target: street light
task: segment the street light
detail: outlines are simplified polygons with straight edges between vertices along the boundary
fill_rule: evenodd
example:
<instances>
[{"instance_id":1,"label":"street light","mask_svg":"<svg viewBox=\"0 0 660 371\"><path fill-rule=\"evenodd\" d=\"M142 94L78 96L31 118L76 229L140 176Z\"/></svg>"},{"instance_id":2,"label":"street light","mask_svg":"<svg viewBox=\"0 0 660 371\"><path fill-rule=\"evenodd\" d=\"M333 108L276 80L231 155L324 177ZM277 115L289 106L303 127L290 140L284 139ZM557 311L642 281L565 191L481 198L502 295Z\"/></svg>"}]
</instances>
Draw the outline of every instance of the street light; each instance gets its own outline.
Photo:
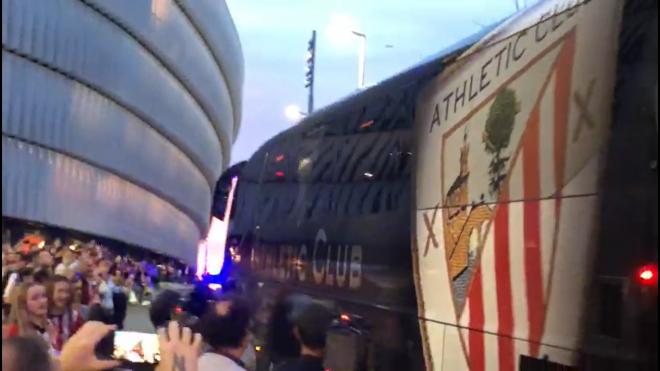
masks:
<instances>
[{"instance_id":1,"label":"street light","mask_svg":"<svg viewBox=\"0 0 660 371\"><path fill-rule=\"evenodd\" d=\"M358 27L355 22L351 17L342 15L343 16L334 16L326 30L330 38L338 43L345 43L350 36L356 36L359 38L358 63L358 88L362 89L365 85L365 70L366 48L366 35L362 32L357 31Z\"/></svg>"},{"instance_id":2,"label":"street light","mask_svg":"<svg viewBox=\"0 0 660 371\"><path fill-rule=\"evenodd\" d=\"M305 113L301 111L300 107L294 104L286 106L286 107L284 111L285 115L289 120L293 122L297 122L299 121L307 115Z\"/></svg>"},{"instance_id":3,"label":"street light","mask_svg":"<svg viewBox=\"0 0 660 371\"><path fill-rule=\"evenodd\" d=\"M358 86L361 90L365 85L365 70L366 48L366 34L356 31L351 31L351 33L357 36L360 40L360 44L358 58Z\"/></svg>"},{"instance_id":4,"label":"street light","mask_svg":"<svg viewBox=\"0 0 660 371\"><path fill-rule=\"evenodd\" d=\"M310 113L313 111L313 101L314 79L315 56L316 54L316 32L317 31L313 30L311 39L309 40L308 45L306 60L305 87L309 89L308 94L308 107L307 112Z\"/></svg>"}]
</instances>

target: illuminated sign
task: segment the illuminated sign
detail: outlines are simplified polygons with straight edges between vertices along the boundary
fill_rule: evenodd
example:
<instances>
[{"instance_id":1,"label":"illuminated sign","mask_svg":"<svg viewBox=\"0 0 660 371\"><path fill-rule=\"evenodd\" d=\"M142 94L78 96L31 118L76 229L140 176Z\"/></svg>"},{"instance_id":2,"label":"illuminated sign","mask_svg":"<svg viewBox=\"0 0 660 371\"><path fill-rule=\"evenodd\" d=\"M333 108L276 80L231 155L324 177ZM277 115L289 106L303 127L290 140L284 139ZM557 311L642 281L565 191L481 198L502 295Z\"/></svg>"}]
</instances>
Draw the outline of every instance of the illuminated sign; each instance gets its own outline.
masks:
<instances>
[{"instance_id":1,"label":"illuminated sign","mask_svg":"<svg viewBox=\"0 0 660 371\"><path fill-rule=\"evenodd\" d=\"M206 240L205 259L205 272L211 275L216 275L220 273L225 259L225 250L228 232L230 216L235 192L237 184L238 178L234 177L231 182L231 186L225 210L224 220L213 217ZM198 254L198 261L201 260Z\"/></svg>"}]
</instances>

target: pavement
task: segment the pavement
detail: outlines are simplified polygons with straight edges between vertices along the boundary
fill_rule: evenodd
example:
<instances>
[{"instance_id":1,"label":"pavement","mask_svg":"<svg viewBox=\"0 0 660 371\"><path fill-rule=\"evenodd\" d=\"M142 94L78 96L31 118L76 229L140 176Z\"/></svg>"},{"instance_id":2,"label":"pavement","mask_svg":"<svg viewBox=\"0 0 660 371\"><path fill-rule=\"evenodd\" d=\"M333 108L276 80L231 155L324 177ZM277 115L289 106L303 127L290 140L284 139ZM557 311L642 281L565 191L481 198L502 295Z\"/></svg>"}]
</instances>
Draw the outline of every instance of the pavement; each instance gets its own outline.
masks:
<instances>
[{"instance_id":1,"label":"pavement","mask_svg":"<svg viewBox=\"0 0 660 371\"><path fill-rule=\"evenodd\" d=\"M150 321L149 316L149 306L133 305L129 305L126 318L124 324L124 330L127 331L141 332L154 333L155 330Z\"/></svg>"}]
</instances>

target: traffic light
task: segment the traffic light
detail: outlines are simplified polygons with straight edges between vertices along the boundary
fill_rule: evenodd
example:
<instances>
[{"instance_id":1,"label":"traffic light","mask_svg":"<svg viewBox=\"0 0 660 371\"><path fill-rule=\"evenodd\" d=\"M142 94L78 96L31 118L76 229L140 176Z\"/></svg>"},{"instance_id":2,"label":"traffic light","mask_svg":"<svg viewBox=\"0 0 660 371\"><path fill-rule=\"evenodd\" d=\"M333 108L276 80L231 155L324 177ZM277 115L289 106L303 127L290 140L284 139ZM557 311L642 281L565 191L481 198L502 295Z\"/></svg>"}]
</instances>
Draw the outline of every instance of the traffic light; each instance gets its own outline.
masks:
<instances>
[{"instance_id":1,"label":"traffic light","mask_svg":"<svg viewBox=\"0 0 660 371\"><path fill-rule=\"evenodd\" d=\"M316 31L312 31L312 37L308 43L308 48L306 58L305 84L305 88L311 88L313 84L314 78L314 72L316 41Z\"/></svg>"}]
</instances>

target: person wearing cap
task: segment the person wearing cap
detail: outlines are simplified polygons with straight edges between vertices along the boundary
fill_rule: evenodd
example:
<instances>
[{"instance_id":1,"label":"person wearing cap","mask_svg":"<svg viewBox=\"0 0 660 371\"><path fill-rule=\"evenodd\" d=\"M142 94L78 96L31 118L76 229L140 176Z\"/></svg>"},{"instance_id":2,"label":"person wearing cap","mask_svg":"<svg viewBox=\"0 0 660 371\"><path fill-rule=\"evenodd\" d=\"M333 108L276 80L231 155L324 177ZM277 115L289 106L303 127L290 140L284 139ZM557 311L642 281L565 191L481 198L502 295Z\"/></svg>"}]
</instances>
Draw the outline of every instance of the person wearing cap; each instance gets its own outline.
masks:
<instances>
[{"instance_id":1,"label":"person wearing cap","mask_svg":"<svg viewBox=\"0 0 660 371\"><path fill-rule=\"evenodd\" d=\"M326 333L332 322L333 316L329 309L322 305L317 303L310 303L293 319L294 327L293 329L294 335L300 344L300 355L297 359L285 362L276 368L275 371L324 371L323 363L326 341Z\"/></svg>"}]
</instances>

